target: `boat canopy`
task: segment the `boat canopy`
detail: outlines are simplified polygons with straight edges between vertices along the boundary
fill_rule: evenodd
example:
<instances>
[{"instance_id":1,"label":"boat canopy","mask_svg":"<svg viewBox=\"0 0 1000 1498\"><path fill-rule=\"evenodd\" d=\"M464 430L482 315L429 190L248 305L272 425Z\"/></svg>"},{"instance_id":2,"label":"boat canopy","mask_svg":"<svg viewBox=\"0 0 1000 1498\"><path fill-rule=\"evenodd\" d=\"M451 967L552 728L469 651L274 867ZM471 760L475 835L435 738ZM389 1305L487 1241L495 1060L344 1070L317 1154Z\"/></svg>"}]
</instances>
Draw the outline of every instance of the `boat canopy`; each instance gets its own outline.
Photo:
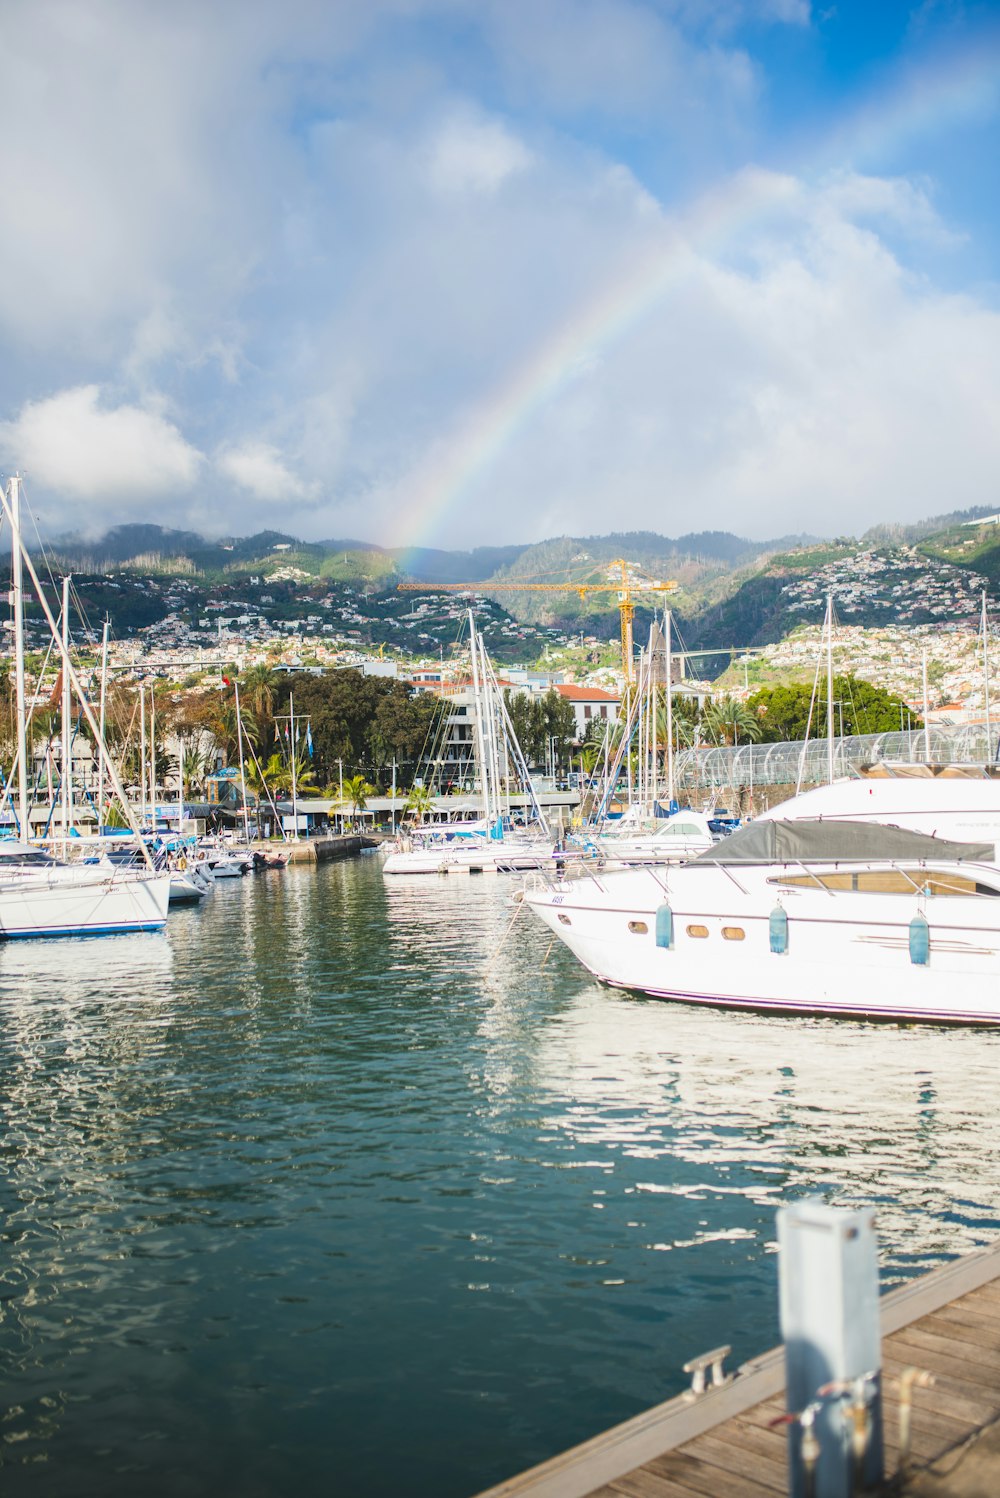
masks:
<instances>
[{"instance_id":1,"label":"boat canopy","mask_svg":"<svg viewBox=\"0 0 1000 1498\"><path fill-rule=\"evenodd\" d=\"M927 860L993 862L997 858L995 844L980 842L957 842L902 828L860 821L811 819L785 821L770 820L753 822L697 856L690 862L721 864L760 864L764 863Z\"/></svg>"}]
</instances>

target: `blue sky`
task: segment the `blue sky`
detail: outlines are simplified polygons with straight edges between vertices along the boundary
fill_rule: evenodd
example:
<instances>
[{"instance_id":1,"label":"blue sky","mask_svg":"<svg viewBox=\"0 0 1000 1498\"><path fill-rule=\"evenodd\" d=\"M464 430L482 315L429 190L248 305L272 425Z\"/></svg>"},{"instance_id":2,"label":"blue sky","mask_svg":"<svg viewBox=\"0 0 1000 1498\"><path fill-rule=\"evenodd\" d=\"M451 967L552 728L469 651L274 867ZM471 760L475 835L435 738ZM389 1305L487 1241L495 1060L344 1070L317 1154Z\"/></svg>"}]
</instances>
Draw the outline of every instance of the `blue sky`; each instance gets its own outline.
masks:
<instances>
[{"instance_id":1,"label":"blue sky","mask_svg":"<svg viewBox=\"0 0 1000 1498\"><path fill-rule=\"evenodd\" d=\"M727 0L225 0L156 4L138 0L8 0L0 12L7 119L0 171L6 226L0 246L0 461L23 471L34 510L50 532L145 520L218 534L276 526L310 538L357 537L385 545L474 545L641 528L672 534L717 527L760 538L800 531L834 534L1000 500L1000 193L1000 4Z\"/></svg>"}]
</instances>

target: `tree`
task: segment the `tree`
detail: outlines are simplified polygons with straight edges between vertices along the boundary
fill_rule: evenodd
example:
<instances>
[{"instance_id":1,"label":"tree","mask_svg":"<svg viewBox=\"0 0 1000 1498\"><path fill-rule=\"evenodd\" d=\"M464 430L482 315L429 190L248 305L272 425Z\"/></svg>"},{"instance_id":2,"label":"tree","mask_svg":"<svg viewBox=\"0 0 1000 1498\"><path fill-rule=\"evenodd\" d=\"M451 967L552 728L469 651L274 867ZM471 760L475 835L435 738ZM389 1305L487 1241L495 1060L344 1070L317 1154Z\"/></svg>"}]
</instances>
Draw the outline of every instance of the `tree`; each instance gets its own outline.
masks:
<instances>
[{"instance_id":1,"label":"tree","mask_svg":"<svg viewBox=\"0 0 1000 1498\"><path fill-rule=\"evenodd\" d=\"M349 670L298 679L294 682L295 716L311 724L314 766L320 783L339 782L339 760L354 767L384 765L394 759L411 774L427 737L429 725L441 706L439 701L409 688L406 684ZM285 682L275 688L276 698L284 707L291 687Z\"/></svg>"},{"instance_id":2,"label":"tree","mask_svg":"<svg viewBox=\"0 0 1000 1498\"><path fill-rule=\"evenodd\" d=\"M202 747L199 736L184 737L181 740L181 750L179 758L182 789L182 799L187 799L189 789L201 784L210 762L208 752Z\"/></svg>"},{"instance_id":3,"label":"tree","mask_svg":"<svg viewBox=\"0 0 1000 1498\"><path fill-rule=\"evenodd\" d=\"M710 703L703 712L701 720L702 731L705 737L720 744L731 745L759 740L761 736L761 725L758 716L749 704L731 696L725 696Z\"/></svg>"},{"instance_id":4,"label":"tree","mask_svg":"<svg viewBox=\"0 0 1000 1498\"><path fill-rule=\"evenodd\" d=\"M922 728L922 720L911 712L900 698L852 675L834 677L834 712L835 730L839 735L842 721L844 735L900 731L901 727ZM763 742L783 742L805 739L813 691L809 683L760 689L745 704L757 715ZM827 724L826 685L824 680L817 693L808 730L812 737L825 735Z\"/></svg>"},{"instance_id":5,"label":"tree","mask_svg":"<svg viewBox=\"0 0 1000 1498\"><path fill-rule=\"evenodd\" d=\"M365 810L367 805L367 797L375 793L375 788L367 782L364 776L359 774L344 781L344 801L351 806L351 810L355 813Z\"/></svg>"},{"instance_id":6,"label":"tree","mask_svg":"<svg viewBox=\"0 0 1000 1498\"><path fill-rule=\"evenodd\" d=\"M433 796L427 788L422 786L412 786L408 795L403 809L405 814L413 816L416 821L423 822L433 805Z\"/></svg>"},{"instance_id":7,"label":"tree","mask_svg":"<svg viewBox=\"0 0 1000 1498\"><path fill-rule=\"evenodd\" d=\"M241 715L249 711L265 738L270 738L277 678L271 667L264 662L247 668L240 685L241 689Z\"/></svg>"}]
</instances>

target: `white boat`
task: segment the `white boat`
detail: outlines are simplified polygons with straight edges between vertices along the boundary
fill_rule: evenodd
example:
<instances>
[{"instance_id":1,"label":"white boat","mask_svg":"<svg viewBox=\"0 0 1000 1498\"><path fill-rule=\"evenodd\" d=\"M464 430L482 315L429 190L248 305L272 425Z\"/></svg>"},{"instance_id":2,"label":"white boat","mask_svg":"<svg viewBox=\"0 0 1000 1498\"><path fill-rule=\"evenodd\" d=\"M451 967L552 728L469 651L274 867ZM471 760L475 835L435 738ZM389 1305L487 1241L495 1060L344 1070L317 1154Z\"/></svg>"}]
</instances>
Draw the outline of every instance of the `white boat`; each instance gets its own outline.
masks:
<instances>
[{"instance_id":1,"label":"white boat","mask_svg":"<svg viewBox=\"0 0 1000 1498\"><path fill-rule=\"evenodd\" d=\"M693 857L713 846L715 839L704 814L688 810L683 810L650 825L637 825L625 817L618 823L605 824L605 830L591 839L582 841L585 848L596 853L607 869L646 864L660 865L681 862Z\"/></svg>"},{"instance_id":2,"label":"white boat","mask_svg":"<svg viewBox=\"0 0 1000 1498\"><path fill-rule=\"evenodd\" d=\"M174 906L196 904L201 902L210 886L193 872L170 870L169 905Z\"/></svg>"},{"instance_id":3,"label":"white boat","mask_svg":"<svg viewBox=\"0 0 1000 1498\"><path fill-rule=\"evenodd\" d=\"M30 825L28 791L28 749L23 626L23 573L27 571L59 656L62 679L62 708L61 825L63 842L68 843L73 829L70 724L71 691L88 725L145 866L139 870L102 867L98 864L52 862L41 867L22 850L10 856L6 874L0 867L0 939L75 934L86 935L156 929L165 925L169 895L169 874L155 871L151 854L143 844L119 776L107 752L100 726L69 653L69 577L63 578L61 630L57 624L22 536L20 522L20 477L14 474L0 493L0 507L12 530L11 592L15 675L15 762L3 793L5 799L16 789L16 800L12 798L18 828L26 838Z\"/></svg>"},{"instance_id":4,"label":"white boat","mask_svg":"<svg viewBox=\"0 0 1000 1498\"><path fill-rule=\"evenodd\" d=\"M667 869L634 869L570 880L529 878L522 898L592 973L604 982L657 997L723 1007L900 1020L1000 1024L1000 872L991 843L956 843L905 830L859 822L773 821L753 823L690 862Z\"/></svg>"},{"instance_id":5,"label":"white boat","mask_svg":"<svg viewBox=\"0 0 1000 1498\"><path fill-rule=\"evenodd\" d=\"M551 862L551 844L506 835L496 841L486 837L458 839L429 834L424 836L400 837L383 862L383 874L470 874L515 872L544 868Z\"/></svg>"},{"instance_id":6,"label":"white boat","mask_svg":"<svg viewBox=\"0 0 1000 1498\"><path fill-rule=\"evenodd\" d=\"M34 874L0 875L0 939L58 936L71 934L92 935L161 929L166 922L170 888L170 874L150 876L144 871L106 870L95 865L71 868L72 878L66 878L64 865Z\"/></svg>"},{"instance_id":7,"label":"white boat","mask_svg":"<svg viewBox=\"0 0 1000 1498\"><path fill-rule=\"evenodd\" d=\"M827 820L861 820L896 826L959 840L981 840L1000 844L1000 778L980 774L931 774L926 767L897 766L895 775L889 765L879 774L865 774L838 779L802 793L761 814L756 820L822 819Z\"/></svg>"},{"instance_id":8,"label":"white boat","mask_svg":"<svg viewBox=\"0 0 1000 1498\"><path fill-rule=\"evenodd\" d=\"M469 613L470 647L475 705L474 751L483 812L482 830L470 833L457 826L420 829L399 836L382 865L383 875L491 873L521 871L545 866L552 854L552 844L492 666ZM509 832L510 805L507 790L511 778L518 778L530 793L538 834Z\"/></svg>"}]
</instances>

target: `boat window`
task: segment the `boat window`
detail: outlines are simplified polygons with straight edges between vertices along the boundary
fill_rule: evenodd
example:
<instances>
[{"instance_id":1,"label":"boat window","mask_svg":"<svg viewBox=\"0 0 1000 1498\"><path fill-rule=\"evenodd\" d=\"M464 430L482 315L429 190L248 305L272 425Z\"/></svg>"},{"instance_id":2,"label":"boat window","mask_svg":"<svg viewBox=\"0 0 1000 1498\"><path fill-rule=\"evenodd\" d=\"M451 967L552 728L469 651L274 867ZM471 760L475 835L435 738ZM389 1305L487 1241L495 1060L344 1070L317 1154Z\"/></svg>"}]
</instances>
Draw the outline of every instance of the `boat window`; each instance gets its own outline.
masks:
<instances>
[{"instance_id":1,"label":"boat window","mask_svg":"<svg viewBox=\"0 0 1000 1498\"><path fill-rule=\"evenodd\" d=\"M975 878L964 874L917 868L888 868L873 870L804 873L773 878L767 882L783 888L818 888L873 893L909 894L924 891L930 894L959 896L981 894L1000 895L1000 890L977 882Z\"/></svg>"},{"instance_id":2,"label":"boat window","mask_svg":"<svg viewBox=\"0 0 1000 1498\"><path fill-rule=\"evenodd\" d=\"M563 912L558 912L558 920L562 923L568 926L571 925L571 918Z\"/></svg>"},{"instance_id":3,"label":"boat window","mask_svg":"<svg viewBox=\"0 0 1000 1498\"><path fill-rule=\"evenodd\" d=\"M633 920L628 922L628 928L631 933L636 934L648 934L648 927L645 921L638 920Z\"/></svg>"},{"instance_id":4,"label":"boat window","mask_svg":"<svg viewBox=\"0 0 1000 1498\"><path fill-rule=\"evenodd\" d=\"M736 926L724 926L722 929L722 935L725 940L732 941L741 941L745 939L745 932L743 928Z\"/></svg>"},{"instance_id":5,"label":"boat window","mask_svg":"<svg viewBox=\"0 0 1000 1498\"><path fill-rule=\"evenodd\" d=\"M689 937L701 939L708 937L709 933L706 926L699 924L694 924L686 926L686 932Z\"/></svg>"}]
</instances>

